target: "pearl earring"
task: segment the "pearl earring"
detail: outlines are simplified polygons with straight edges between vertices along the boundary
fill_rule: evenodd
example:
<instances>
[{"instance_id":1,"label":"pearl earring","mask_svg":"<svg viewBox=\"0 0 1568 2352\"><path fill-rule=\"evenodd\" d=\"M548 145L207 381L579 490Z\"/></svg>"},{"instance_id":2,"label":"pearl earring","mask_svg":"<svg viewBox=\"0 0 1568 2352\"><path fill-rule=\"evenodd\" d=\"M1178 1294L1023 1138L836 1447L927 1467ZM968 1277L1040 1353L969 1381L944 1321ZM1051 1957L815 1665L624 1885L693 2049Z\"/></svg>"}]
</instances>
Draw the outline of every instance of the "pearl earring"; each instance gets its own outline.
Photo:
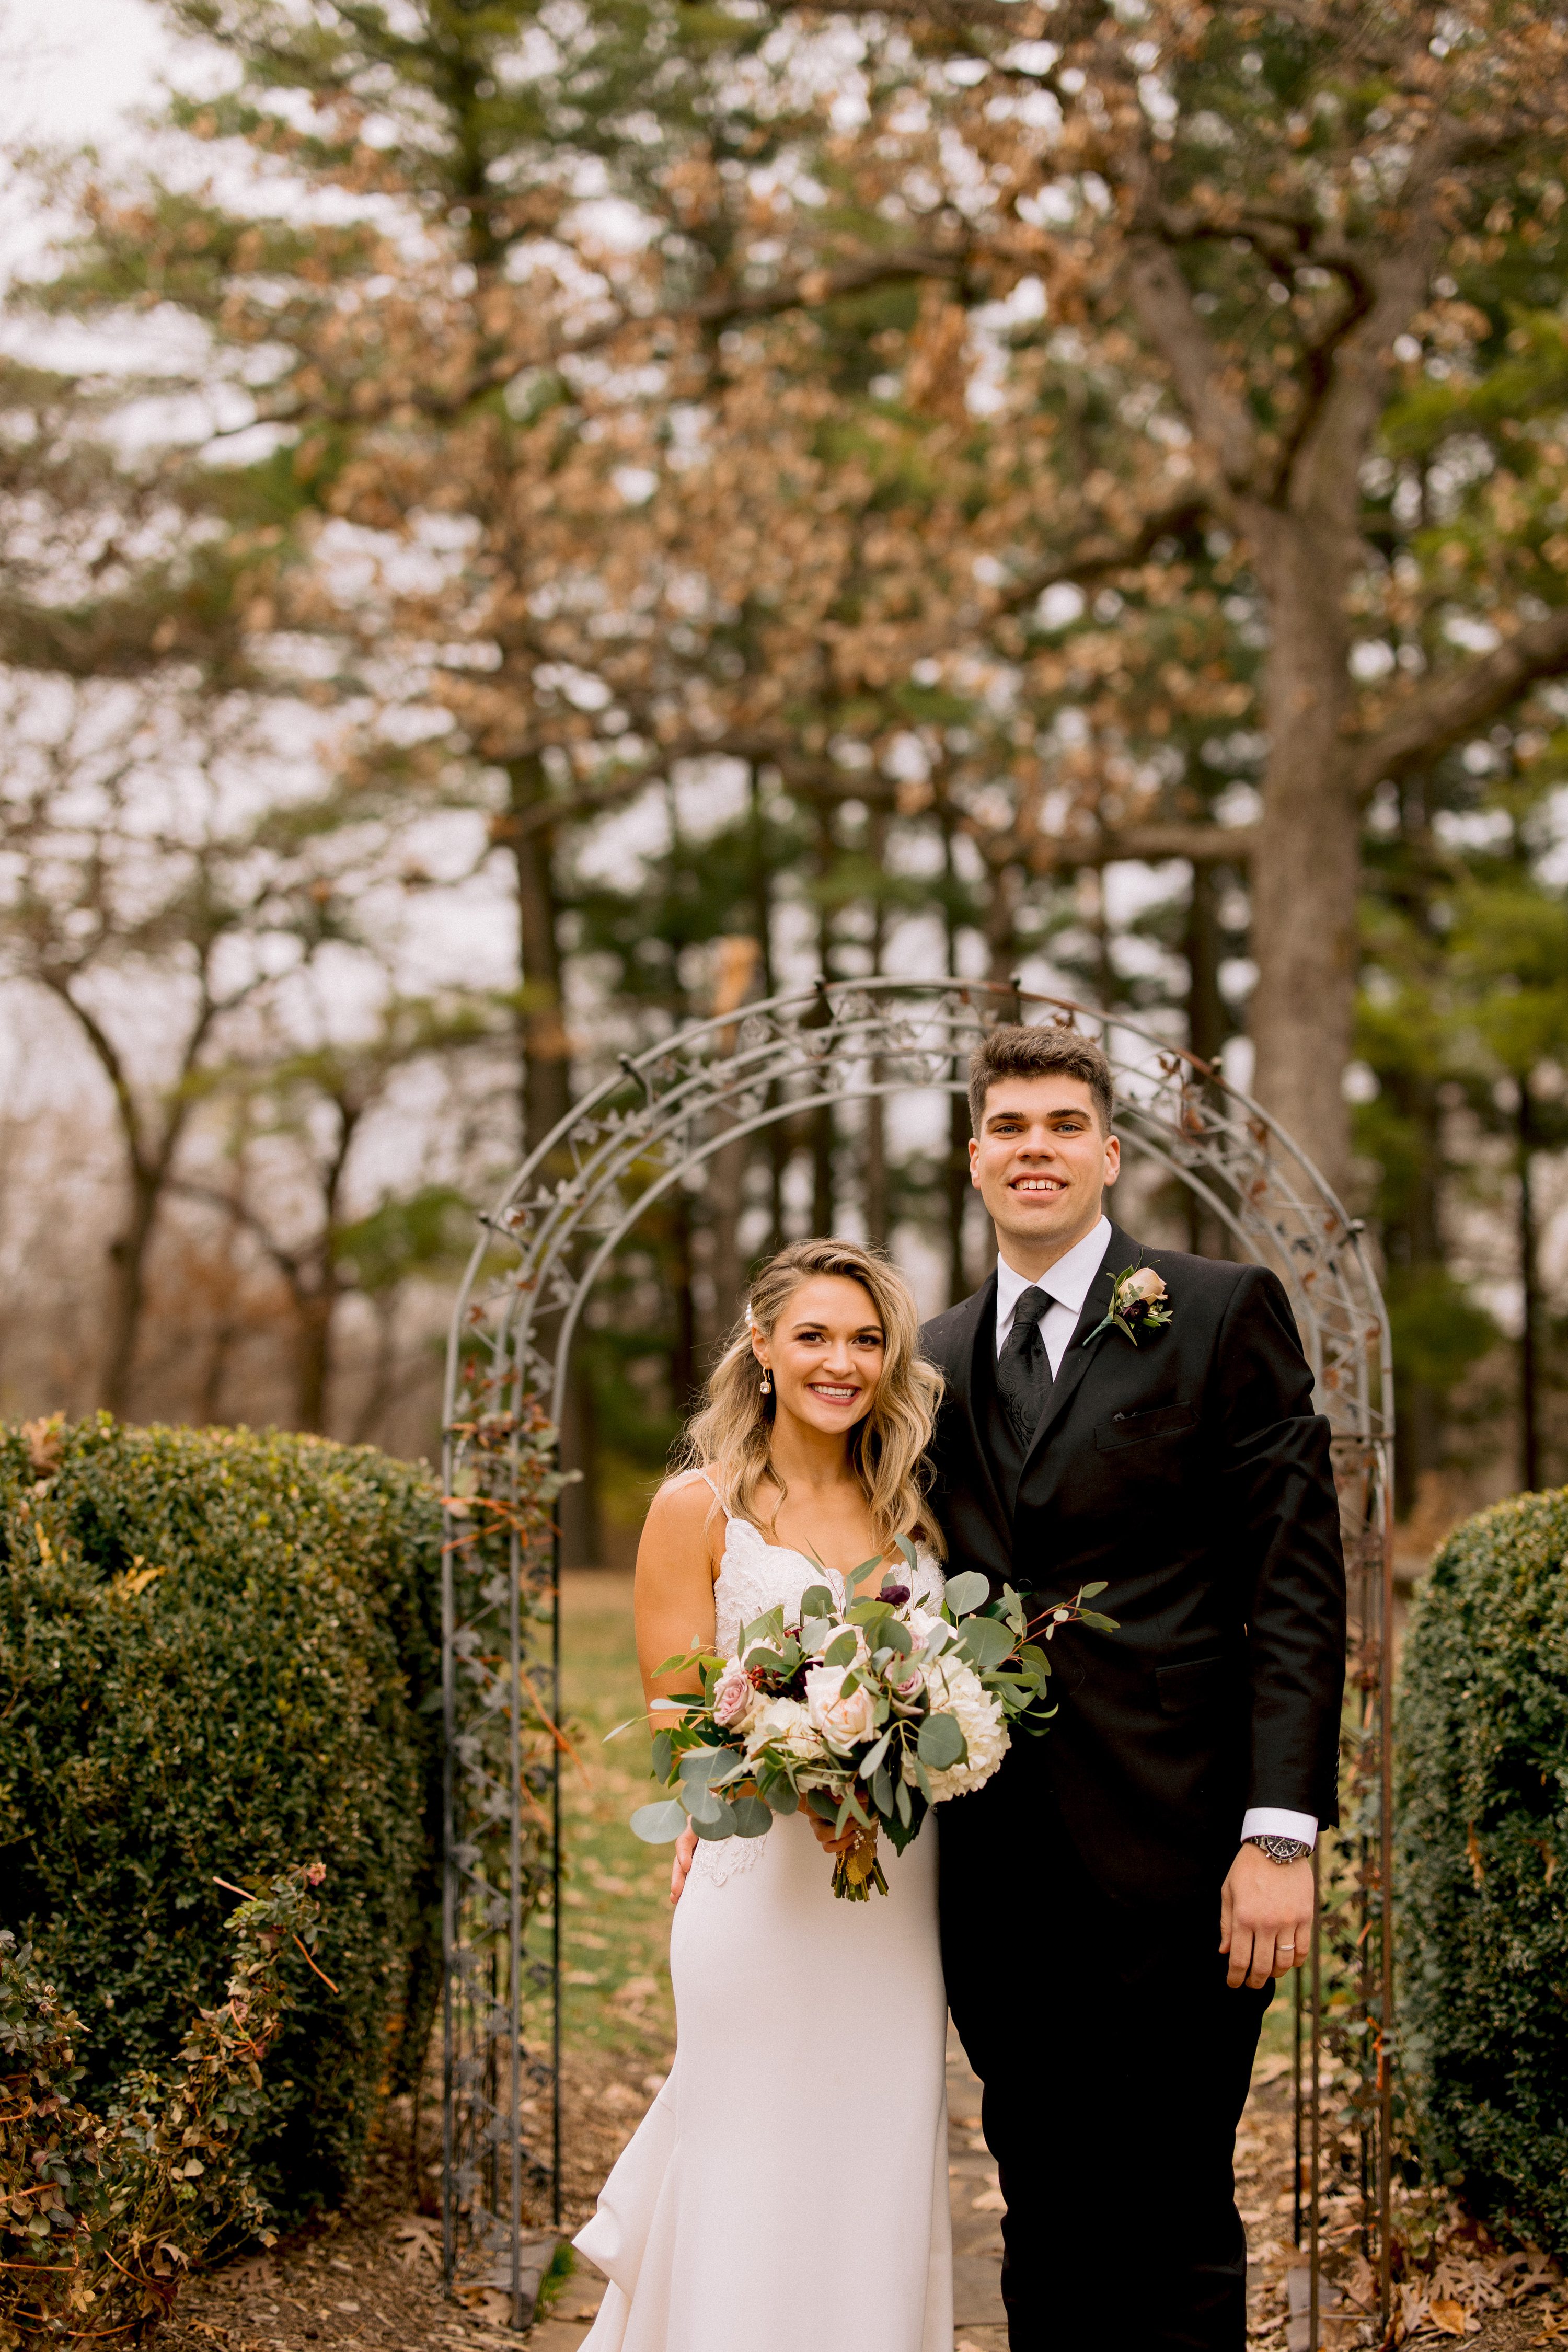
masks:
<instances>
[{"instance_id":1,"label":"pearl earring","mask_svg":"<svg viewBox=\"0 0 1568 2352\"><path fill-rule=\"evenodd\" d=\"M773 1387L770 1370L764 1366L760 1385L760 1393L764 1396L771 1394Z\"/></svg>"}]
</instances>

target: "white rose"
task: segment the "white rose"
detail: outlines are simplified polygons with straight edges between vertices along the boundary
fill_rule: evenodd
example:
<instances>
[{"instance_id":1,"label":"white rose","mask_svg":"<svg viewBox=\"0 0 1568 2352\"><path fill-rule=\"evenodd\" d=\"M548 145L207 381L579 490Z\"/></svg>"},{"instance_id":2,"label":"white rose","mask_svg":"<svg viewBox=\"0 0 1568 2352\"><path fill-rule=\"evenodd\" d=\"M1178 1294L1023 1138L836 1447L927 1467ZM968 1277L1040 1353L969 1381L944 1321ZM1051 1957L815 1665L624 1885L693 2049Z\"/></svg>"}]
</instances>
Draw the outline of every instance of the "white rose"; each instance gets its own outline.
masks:
<instances>
[{"instance_id":1,"label":"white rose","mask_svg":"<svg viewBox=\"0 0 1568 2352\"><path fill-rule=\"evenodd\" d=\"M832 1748L843 1754L874 1737L876 1721L874 1692L864 1683L846 1695L841 1688L849 1667L825 1666L815 1669L806 1678L806 1707L811 1724Z\"/></svg>"},{"instance_id":2,"label":"white rose","mask_svg":"<svg viewBox=\"0 0 1568 2352\"><path fill-rule=\"evenodd\" d=\"M978 1789L993 1776L1011 1745L1000 1700L986 1692L974 1670L959 1659L942 1659L928 1668L928 1687L933 1710L953 1715L964 1735L968 1751L964 1761L947 1769L927 1771L933 1803ZM914 1775L906 1759L904 1777L912 1782Z\"/></svg>"}]
</instances>

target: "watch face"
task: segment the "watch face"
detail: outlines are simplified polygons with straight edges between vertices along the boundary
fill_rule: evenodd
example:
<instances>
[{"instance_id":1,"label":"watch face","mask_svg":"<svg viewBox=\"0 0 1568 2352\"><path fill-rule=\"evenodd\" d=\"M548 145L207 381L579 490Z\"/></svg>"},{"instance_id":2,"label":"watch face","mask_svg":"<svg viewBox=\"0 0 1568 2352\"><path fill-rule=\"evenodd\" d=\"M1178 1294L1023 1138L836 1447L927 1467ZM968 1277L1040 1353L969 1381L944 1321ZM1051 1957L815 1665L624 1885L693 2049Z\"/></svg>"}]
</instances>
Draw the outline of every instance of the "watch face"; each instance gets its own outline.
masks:
<instances>
[{"instance_id":1,"label":"watch face","mask_svg":"<svg viewBox=\"0 0 1568 2352\"><path fill-rule=\"evenodd\" d=\"M1247 1841L1257 1846L1270 1861L1282 1865L1308 1857L1311 1851L1311 1847L1303 1842L1280 1835L1258 1834Z\"/></svg>"}]
</instances>

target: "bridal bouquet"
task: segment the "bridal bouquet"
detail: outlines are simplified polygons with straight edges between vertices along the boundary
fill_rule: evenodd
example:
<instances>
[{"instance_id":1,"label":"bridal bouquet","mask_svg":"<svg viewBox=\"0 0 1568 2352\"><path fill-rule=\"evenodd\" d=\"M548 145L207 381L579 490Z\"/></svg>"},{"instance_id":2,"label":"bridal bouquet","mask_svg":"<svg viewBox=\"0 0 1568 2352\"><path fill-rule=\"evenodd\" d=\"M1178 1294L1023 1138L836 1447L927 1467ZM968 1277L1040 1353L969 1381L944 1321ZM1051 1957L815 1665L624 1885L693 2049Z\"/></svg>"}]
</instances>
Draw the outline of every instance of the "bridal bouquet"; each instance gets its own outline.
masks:
<instances>
[{"instance_id":1,"label":"bridal bouquet","mask_svg":"<svg viewBox=\"0 0 1568 2352\"><path fill-rule=\"evenodd\" d=\"M886 1577L874 1596L856 1597L880 1560L869 1560L848 1577L842 1610L825 1583L805 1590L794 1624L779 1605L743 1628L733 1658L698 1648L665 1662L658 1672L689 1671L699 1686L679 1694L653 1740L654 1772L671 1793L632 1815L633 1832L653 1843L673 1840L689 1825L706 1841L764 1835L776 1817L806 1807L842 1839L832 1879L835 1895L858 1901L888 1889L876 1848L882 1831L899 1853L912 1840L929 1807L984 1785L1008 1751L1012 1727L1037 1733L1057 1711L1046 1703L1050 1666L1046 1646L1068 1622L1114 1630L1115 1622L1085 1606L1104 1583L1085 1584L1072 1604L1055 1604L1032 1622L1010 1586L993 1601L987 1579L973 1571L952 1578L938 1614L912 1602L911 1585ZM912 1578L914 1553L900 1539Z\"/></svg>"}]
</instances>

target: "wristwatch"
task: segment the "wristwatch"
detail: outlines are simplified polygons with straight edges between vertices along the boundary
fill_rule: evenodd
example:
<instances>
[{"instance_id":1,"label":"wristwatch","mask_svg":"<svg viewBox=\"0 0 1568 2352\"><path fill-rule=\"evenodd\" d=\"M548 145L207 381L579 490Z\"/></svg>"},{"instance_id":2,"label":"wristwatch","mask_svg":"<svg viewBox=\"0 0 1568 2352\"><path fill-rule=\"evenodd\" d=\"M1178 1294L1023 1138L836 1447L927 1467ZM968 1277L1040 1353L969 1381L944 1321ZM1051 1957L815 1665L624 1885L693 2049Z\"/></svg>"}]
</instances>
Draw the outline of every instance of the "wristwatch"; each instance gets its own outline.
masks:
<instances>
[{"instance_id":1,"label":"wristwatch","mask_svg":"<svg viewBox=\"0 0 1568 2352\"><path fill-rule=\"evenodd\" d=\"M1242 1842L1255 1845L1271 1862L1282 1867L1310 1856L1312 1847L1305 1842L1284 1835L1261 1833L1251 1835Z\"/></svg>"}]
</instances>

